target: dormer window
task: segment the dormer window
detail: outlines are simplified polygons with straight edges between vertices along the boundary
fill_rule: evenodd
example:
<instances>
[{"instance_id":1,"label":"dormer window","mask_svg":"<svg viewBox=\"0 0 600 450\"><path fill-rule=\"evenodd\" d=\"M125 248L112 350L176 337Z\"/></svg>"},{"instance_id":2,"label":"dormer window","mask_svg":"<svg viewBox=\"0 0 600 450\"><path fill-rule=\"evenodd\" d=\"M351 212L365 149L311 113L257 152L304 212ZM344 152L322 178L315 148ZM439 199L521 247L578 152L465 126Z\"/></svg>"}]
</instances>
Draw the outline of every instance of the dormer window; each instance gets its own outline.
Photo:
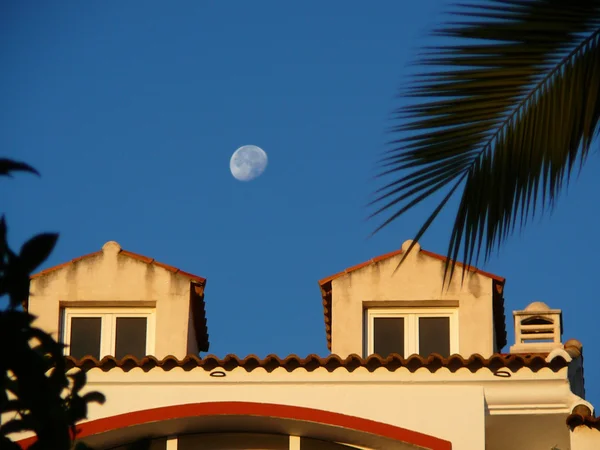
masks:
<instances>
[{"instance_id":1,"label":"dormer window","mask_svg":"<svg viewBox=\"0 0 600 450\"><path fill-rule=\"evenodd\" d=\"M386 357L393 352L405 357L416 354L426 357L433 353L446 357L458 352L458 317L456 309L420 308L371 308L366 311L366 355L375 354Z\"/></svg>"},{"instance_id":2,"label":"dormer window","mask_svg":"<svg viewBox=\"0 0 600 450\"><path fill-rule=\"evenodd\" d=\"M64 309L63 320L63 341L66 345L65 354L79 359L85 356L90 356L100 359L105 356L110 355L120 359L128 355L140 358L154 353L154 335L155 321L153 308L125 308L121 307L109 308L87 308L76 307Z\"/></svg>"}]
</instances>

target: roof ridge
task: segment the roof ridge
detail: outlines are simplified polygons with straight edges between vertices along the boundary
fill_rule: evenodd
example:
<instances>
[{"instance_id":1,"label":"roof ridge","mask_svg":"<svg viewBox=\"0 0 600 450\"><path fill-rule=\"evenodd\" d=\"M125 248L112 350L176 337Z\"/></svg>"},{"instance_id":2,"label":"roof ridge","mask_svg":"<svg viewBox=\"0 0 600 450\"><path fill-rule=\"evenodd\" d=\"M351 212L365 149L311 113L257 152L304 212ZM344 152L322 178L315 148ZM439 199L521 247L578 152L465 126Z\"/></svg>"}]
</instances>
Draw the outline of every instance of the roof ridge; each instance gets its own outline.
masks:
<instances>
[{"instance_id":1,"label":"roof ridge","mask_svg":"<svg viewBox=\"0 0 600 450\"><path fill-rule=\"evenodd\" d=\"M319 285L323 285L343 275L353 272L371 264L396 256L403 253L403 249L399 249L372 258L368 260L345 269L345 270L319 280ZM465 267L466 270L482 275L495 280L501 283L505 283L505 278L482 270L474 266L465 264L457 260L455 264L459 267ZM418 251L426 255L445 262L449 257L420 248Z\"/></svg>"},{"instance_id":2,"label":"roof ridge","mask_svg":"<svg viewBox=\"0 0 600 450\"><path fill-rule=\"evenodd\" d=\"M206 278L184 271L176 267L160 262L153 258L126 250L119 247L119 251L117 253L137 260L149 264L160 267L176 274L179 274L199 283L204 285L206 282ZM103 254L103 250L99 250L85 255L74 258L66 262L43 270L30 276L30 279L35 279L85 259L102 254Z\"/></svg>"}]
</instances>

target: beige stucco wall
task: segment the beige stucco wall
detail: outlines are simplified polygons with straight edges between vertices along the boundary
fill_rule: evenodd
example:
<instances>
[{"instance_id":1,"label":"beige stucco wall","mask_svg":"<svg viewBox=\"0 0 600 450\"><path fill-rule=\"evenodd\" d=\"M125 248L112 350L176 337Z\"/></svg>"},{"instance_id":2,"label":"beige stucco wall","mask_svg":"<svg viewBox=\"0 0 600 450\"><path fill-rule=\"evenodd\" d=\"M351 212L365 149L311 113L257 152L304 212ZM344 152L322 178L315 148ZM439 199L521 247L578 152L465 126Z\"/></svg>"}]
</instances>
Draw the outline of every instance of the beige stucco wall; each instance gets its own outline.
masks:
<instances>
[{"instance_id":1,"label":"beige stucco wall","mask_svg":"<svg viewBox=\"0 0 600 450\"><path fill-rule=\"evenodd\" d=\"M106 395L105 405L91 404L88 411L89 421L131 412L175 405L227 401L269 403L312 408L373 420L431 435L451 442L454 450L547 450L557 444L561 450L569 448L569 431L565 424L566 416L583 400L571 392L567 378L567 367L554 372L546 367L536 372L523 368L507 377L498 377L485 368L473 373L465 368L452 372L444 367L433 373L424 368L411 372L404 367L392 372L382 368L372 371L365 368L357 368L351 372L343 368L329 372L323 367L310 372L300 368L288 373L283 367L270 372L259 368L249 372L242 367L227 371L225 377L213 377L209 371L199 368L186 371L178 367L165 371L159 367L148 371L138 368L125 372L117 368L105 372L94 368L87 373L88 382L83 391L98 390ZM586 450L597 447L584 447L585 439L591 444L595 441L581 432L581 444L573 445L576 436L571 437L571 450ZM15 440L28 435L15 436Z\"/></svg>"},{"instance_id":2,"label":"beige stucco wall","mask_svg":"<svg viewBox=\"0 0 600 450\"><path fill-rule=\"evenodd\" d=\"M570 434L570 446L568 450L598 450L600 447L600 430L599 430L582 425L574 429ZM567 450L565 449L561 448L557 450Z\"/></svg>"},{"instance_id":3,"label":"beige stucco wall","mask_svg":"<svg viewBox=\"0 0 600 450\"><path fill-rule=\"evenodd\" d=\"M403 367L392 373L385 369L378 369L372 372L362 367L350 372L342 368L329 373L324 367L309 373L301 368L288 373L283 367L268 373L260 368L248 373L243 367L226 372L226 377L211 377L209 372L199 368L188 371L176 367L166 372L158 367L147 372L137 368L126 372L116 369L106 372L96 369L89 371L86 390L99 390L105 394L107 400L104 405L90 405L88 419L92 420L130 412L181 404L228 401L270 403L319 409L377 421L424 433L452 442L453 450L548 450L549 445L568 443L569 432L566 427L554 427L552 436L542 437L548 435L547 424L563 423L566 416L580 399L572 394L566 381L566 368L554 373L549 369L543 369L535 373L527 369L521 369L509 378L496 377L487 368L474 373L464 368L453 373L444 368L432 373L425 368L412 373ZM499 428L487 424L490 417L512 417L526 428L528 424L536 424L527 440L516 434L507 433L510 429L500 423ZM488 436L501 436L501 440L489 441Z\"/></svg>"},{"instance_id":4,"label":"beige stucco wall","mask_svg":"<svg viewBox=\"0 0 600 450\"><path fill-rule=\"evenodd\" d=\"M58 337L61 306L87 306L91 307L112 306L155 306L155 356L161 358L172 355L182 358L197 347L195 342L189 341L189 335L195 336L193 332L188 333L189 320L190 278L173 273L165 269L118 253L121 249L115 241L103 245L102 252L98 255L85 258L33 279L31 283L31 295L29 299L29 311L38 318L33 324Z\"/></svg>"},{"instance_id":5,"label":"beige stucco wall","mask_svg":"<svg viewBox=\"0 0 600 450\"><path fill-rule=\"evenodd\" d=\"M136 369L128 373L101 373L97 371L89 373L88 388L100 390L106 394L107 402L102 406L93 405L90 409L90 418L106 417L134 410L140 410L172 405L205 402L234 401L268 403L314 408L368 419L403 427L452 441L454 450L480 450L485 448L485 410L483 389L477 385L448 387L443 385L404 385L397 380L375 381L379 377L367 372L368 382L345 371L335 375L325 372L308 374L302 370L289 373L281 369L267 375L262 370L248 375L243 369L228 374L226 378L213 378L203 371L184 372L176 368L168 372L154 370L143 375L144 383L137 383L141 371ZM122 382L117 384L112 382L117 376Z\"/></svg>"},{"instance_id":6,"label":"beige stucco wall","mask_svg":"<svg viewBox=\"0 0 600 450\"><path fill-rule=\"evenodd\" d=\"M547 368L534 372L526 367L511 373L511 377L499 377L486 367L474 373L465 368L453 372L444 368L431 373L426 367L411 373L406 367L392 372L382 368L371 371L363 367L350 371L340 368L330 372L323 367L310 372L300 368L289 372L282 367L270 372L259 368L248 372L244 367L226 371L224 377L212 377L211 373L223 370L217 367L212 371L196 368L189 371L176 367L166 371L158 367L147 371L138 367L126 372L116 368L106 372L94 368L87 373L88 382L83 391L98 390L106 395L105 405L90 404L89 421L131 412L176 405L225 401L268 403L313 408L377 421L431 435L451 442L454 450L547 450L556 445L561 450L589 450L599 448L600 433L580 427L571 435L565 423L566 417L583 400L571 392L565 367L555 372ZM157 422L155 437L165 435ZM29 435L21 434L13 439L25 438Z\"/></svg>"},{"instance_id":7,"label":"beige stucco wall","mask_svg":"<svg viewBox=\"0 0 600 450\"><path fill-rule=\"evenodd\" d=\"M458 302L459 354L470 356L477 353L487 357L494 352L494 333L492 307L493 280L478 273L468 273L461 287L461 268L457 268L457 273L449 288L443 288L444 262L419 252L420 248L417 244L397 271L393 272L397 267L402 255L398 255L366 266L338 277L332 281L332 353L345 356L355 353L363 355L364 302L381 302L372 306L434 306L447 307ZM404 243L403 248L407 247L409 243Z\"/></svg>"}]
</instances>

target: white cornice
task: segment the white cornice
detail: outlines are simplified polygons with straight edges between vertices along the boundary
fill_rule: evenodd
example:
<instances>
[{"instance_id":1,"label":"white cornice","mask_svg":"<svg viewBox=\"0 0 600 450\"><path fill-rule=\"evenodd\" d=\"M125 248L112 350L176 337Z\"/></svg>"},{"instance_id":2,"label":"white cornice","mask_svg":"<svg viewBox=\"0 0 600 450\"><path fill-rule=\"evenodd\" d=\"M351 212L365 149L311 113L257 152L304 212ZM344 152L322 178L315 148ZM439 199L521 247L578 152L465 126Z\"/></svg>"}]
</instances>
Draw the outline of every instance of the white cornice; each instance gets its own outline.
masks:
<instances>
[{"instance_id":1,"label":"white cornice","mask_svg":"<svg viewBox=\"0 0 600 450\"><path fill-rule=\"evenodd\" d=\"M494 415L539 414L555 414L559 413L570 414L573 408L584 400L571 392L569 384L566 380L550 380L542 381L531 379L532 380L512 382L508 381L498 384L488 384L484 386L484 393L489 414Z\"/></svg>"},{"instance_id":2,"label":"white cornice","mask_svg":"<svg viewBox=\"0 0 600 450\"><path fill-rule=\"evenodd\" d=\"M292 372L279 369L269 373L258 369L249 373L242 369L226 372L224 377L211 377L209 372L202 370L192 370L187 372L177 369L167 372L162 370L146 372L136 369L129 372L116 371L102 372L94 370L88 372L88 388L96 390L111 389L111 386L122 385L152 386L153 392L177 385L183 385L203 387L209 385L216 391L221 389L225 392L234 384L238 386L251 386L255 390L270 386L292 385L335 385L339 387L368 386L411 387L419 388L428 387L475 387L482 389L489 415L542 414L569 414L577 404L586 404L583 399L572 392L567 377L567 368L554 372L547 368L535 372L524 368L514 373L507 370L495 375L485 368L473 373L466 369L461 369L453 373L446 369L440 369L433 374L426 369L420 369L413 373L401 369L395 372L379 369L371 373L364 369L359 369L350 373L344 369L331 372L320 369L310 372L299 369ZM568 357L560 353L556 356Z\"/></svg>"}]
</instances>

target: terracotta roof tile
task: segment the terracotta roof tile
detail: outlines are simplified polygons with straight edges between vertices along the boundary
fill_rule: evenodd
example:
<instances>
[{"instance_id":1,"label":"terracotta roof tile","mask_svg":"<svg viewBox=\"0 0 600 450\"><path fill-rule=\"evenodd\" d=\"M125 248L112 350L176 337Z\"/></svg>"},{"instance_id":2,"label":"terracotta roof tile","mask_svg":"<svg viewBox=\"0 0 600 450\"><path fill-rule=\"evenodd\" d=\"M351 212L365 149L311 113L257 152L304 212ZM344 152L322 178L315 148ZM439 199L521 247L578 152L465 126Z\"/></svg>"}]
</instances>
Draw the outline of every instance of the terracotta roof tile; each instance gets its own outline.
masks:
<instances>
[{"instance_id":1,"label":"terracotta roof tile","mask_svg":"<svg viewBox=\"0 0 600 450\"><path fill-rule=\"evenodd\" d=\"M554 357L551 362L546 361L547 354L496 354L488 358L475 354L466 359L459 355L453 355L447 358L433 354L426 358L416 355L405 358L393 354L384 359L376 354L363 359L357 355L351 355L344 359L336 355L321 357L312 354L303 359L294 354L282 359L275 355L270 355L262 359L254 355L250 355L242 359L235 355L228 355L221 359L211 355L201 358L191 354L180 360L173 356L168 356L162 360L149 356L139 359L129 356L119 360L111 356L98 360L92 357L85 357L79 360L66 356L68 368L77 367L87 370L98 368L105 372L117 368L126 372L136 368L142 368L145 372L157 367L167 371L179 367L187 371L197 368L201 368L207 371L218 369L229 371L240 367L250 372L260 367L269 372L281 367L290 372L302 368L310 372L322 367L331 372L341 367L351 372L362 366L371 372L381 367L393 371L405 366L411 373L423 367L434 373L443 366L453 372L465 367L473 373L484 368L494 373L501 369L507 369L514 373L525 366L535 372L547 367L555 372L567 366L567 361L561 357Z\"/></svg>"},{"instance_id":2,"label":"terracotta roof tile","mask_svg":"<svg viewBox=\"0 0 600 450\"><path fill-rule=\"evenodd\" d=\"M157 262L154 262L154 265L161 267L171 272L176 273L180 273L181 275L181 271L177 268L176 267L161 263Z\"/></svg>"},{"instance_id":3,"label":"terracotta roof tile","mask_svg":"<svg viewBox=\"0 0 600 450\"><path fill-rule=\"evenodd\" d=\"M175 272L183 276L185 276L189 278L202 279L204 279L201 277L197 277L197 276L179 269L175 268L171 266L167 266L175 270ZM156 262L153 264L159 265L160 267L161 265L159 262L158 264ZM162 265L162 266L166 268L166 265Z\"/></svg>"},{"instance_id":4,"label":"terracotta roof tile","mask_svg":"<svg viewBox=\"0 0 600 450\"><path fill-rule=\"evenodd\" d=\"M569 415L566 420L567 426L572 430L580 426L585 426L599 430L600 430L600 417L595 417L591 415L584 415L576 413Z\"/></svg>"},{"instance_id":5,"label":"terracotta roof tile","mask_svg":"<svg viewBox=\"0 0 600 450\"><path fill-rule=\"evenodd\" d=\"M364 262L348 268L343 271L319 280L322 295L326 336L329 351L331 348L331 334L332 314L331 307L332 301L331 297L332 291L332 287L331 282L335 279L347 274L353 272L369 265L402 254L404 250L400 249L373 258ZM502 294L505 278L483 271L472 266L466 266L462 263L458 262L455 264L459 267L465 266L468 271L476 273L492 279L495 285L494 294L494 323L498 348L499 350L507 344L506 334L506 328L504 310L504 300ZM418 251L423 254L440 260L445 262L447 259L445 256L422 249Z\"/></svg>"},{"instance_id":6,"label":"terracotta roof tile","mask_svg":"<svg viewBox=\"0 0 600 450\"><path fill-rule=\"evenodd\" d=\"M118 254L125 256L141 261L147 264L151 264L165 269L173 273L177 273L199 283L203 283L207 280L202 277L183 271L175 267L157 261L152 258L125 250L121 249ZM101 255L103 251L99 251L75 258L67 262L52 267L32 275L31 278L34 279L63 268L69 265L91 257Z\"/></svg>"},{"instance_id":7,"label":"terracotta roof tile","mask_svg":"<svg viewBox=\"0 0 600 450\"><path fill-rule=\"evenodd\" d=\"M198 349L199 352L207 352L209 349L209 338L206 315L206 311L204 297L204 293L206 282L201 283L199 282L192 286L191 285L190 294L190 312L192 316Z\"/></svg>"},{"instance_id":8,"label":"terracotta roof tile","mask_svg":"<svg viewBox=\"0 0 600 450\"><path fill-rule=\"evenodd\" d=\"M119 253L125 256L128 256L133 258L144 262L148 264L155 263L156 263L154 259L149 257L132 252L121 249Z\"/></svg>"},{"instance_id":9,"label":"terracotta roof tile","mask_svg":"<svg viewBox=\"0 0 600 450\"><path fill-rule=\"evenodd\" d=\"M73 259L69 262L47 269L46 270L45 272L55 270L66 265L80 261L87 258L100 255L103 251L98 251L89 254L77 257Z\"/></svg>"}]
</instances>

